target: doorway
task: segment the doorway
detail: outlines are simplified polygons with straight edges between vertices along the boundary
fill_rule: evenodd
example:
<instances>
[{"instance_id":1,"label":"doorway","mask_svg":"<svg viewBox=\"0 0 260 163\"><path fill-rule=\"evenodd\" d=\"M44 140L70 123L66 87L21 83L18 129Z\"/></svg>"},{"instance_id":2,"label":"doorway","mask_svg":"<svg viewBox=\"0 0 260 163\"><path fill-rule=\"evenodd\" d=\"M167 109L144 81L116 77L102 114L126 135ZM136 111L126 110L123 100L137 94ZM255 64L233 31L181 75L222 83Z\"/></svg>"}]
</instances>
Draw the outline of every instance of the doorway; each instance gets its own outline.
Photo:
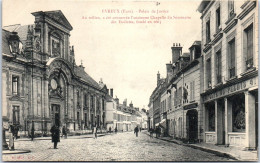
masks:
<instances>
[{"instance_id":1,"label":"doorway","mask_svg":"<svg viewBox=\"0 0 260 163\"><path fill-rule=\"evenodd\" d=\"M56 126L60 127L60 105L56 104L52 104L51 106L51 110L53 117L53 122Z\"/></svg>"},{"instance_id":2,"label":"doorway","mask_svg":"<svg viewBox=\"0 0 260 163\"><path fill-rule=\"evenodd\" d=\"M187 113L187 133L189 142L195 143L197 141L198 137L198 114L197 110L193 109L194 110L189 110Z\"/></svg>"}]
</instances>

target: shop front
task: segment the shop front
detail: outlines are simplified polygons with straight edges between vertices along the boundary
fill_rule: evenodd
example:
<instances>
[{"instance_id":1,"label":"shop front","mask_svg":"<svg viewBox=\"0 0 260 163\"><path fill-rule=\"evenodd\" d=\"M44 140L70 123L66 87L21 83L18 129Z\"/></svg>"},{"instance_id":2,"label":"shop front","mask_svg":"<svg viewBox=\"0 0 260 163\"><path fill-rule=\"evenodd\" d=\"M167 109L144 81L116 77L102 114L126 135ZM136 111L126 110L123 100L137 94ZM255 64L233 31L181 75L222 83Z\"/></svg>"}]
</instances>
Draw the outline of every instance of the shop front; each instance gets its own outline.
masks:
<instances>
[{"instance_id":1,"label":"shop front","mask_svg":"<svg viewBox=\"0 0 260 163\"><path fill-rule=\"evenodd\" d=\"M233 83L228 83L217 88L209 90L201 95L203 96L204 122L205 129L204 136L205 143L220 144L234 146L244 147L250 149L256 149L258 140L257 142L258 133L257 129L258 119L258 77L248 79L233 81Z\"/></svg>"}]
</instances>

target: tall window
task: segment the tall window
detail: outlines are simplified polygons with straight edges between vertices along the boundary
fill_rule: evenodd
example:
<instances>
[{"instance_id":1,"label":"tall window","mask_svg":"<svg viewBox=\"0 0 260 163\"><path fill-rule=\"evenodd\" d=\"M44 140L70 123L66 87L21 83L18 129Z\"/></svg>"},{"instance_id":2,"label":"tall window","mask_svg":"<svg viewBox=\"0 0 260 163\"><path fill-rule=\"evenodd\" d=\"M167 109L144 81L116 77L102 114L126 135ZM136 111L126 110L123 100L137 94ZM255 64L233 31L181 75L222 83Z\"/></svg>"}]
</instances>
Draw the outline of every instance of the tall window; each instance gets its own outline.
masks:
<instances>
[{"instance_id":1,"label":"tall window","mask_svg":"<svg viewBox=\"0 0 260 163\"><path fill-rule=\"evenodd\" d=\"M245 99L243 94L238 94L240 95L233 96L232 100L231 98L232 104L232 131L235 132L245 132L246 125L245 122Z\"/></svg>"},{"instance_id":2,"label":"tall window","mask_svg":"<svg viewBox=\"0 0 260 163\"><path fill-rule=\"evenodd\" d=\"M229 61L229 78L231 78L235 76L236 75L235 72L235 38L231 40L228 44Z\"/></svg>"},{"instance_id":3,"label":"tall window","mask_svg":"<svg viewBox=\"0 0 260 163\"><path fill-rule=\"evenodd\" d=\"M13 124L20 124L19 110L19 106L13 106Z\"/></svg>"},{"instance_id":4,"label":"tall window","mask_svg":"<svg viewBox=\"0 0 260 163\"><path fill-rule=\"evenodd\" d=\"M17 76L12 76L12 94L15 95L19 94L19 77Z\"/></svg>"},{"instance_id":5,"label":"tall window","mask_svg":"<svg viewBox=\"0 0 260 163\"><path fill-rule=\"evenodd\" d=\"M216 32L220 29L221 21L220 7L218 7L218 9L216 11Z\"/></svg>"},{"instance_id":6,"label":"tall window","mask_svg":"<svg viewBox=\"0 0 260 163\"><path fill-rule=\"evenodd\" d=\"M195 81L191 81L193 82L190 82L190 102L193 101L194 101L195 97Z\"/></svg>"},{"instance_id":7,"label":"tall window","mask_svg":"<svg viewBox=\"0 0 260 163\"><path fill-rule=\"evenodd\" d=\"M91 94L91 109L94 109L94 98Z\"/></svg>"},{"instance_id":8,"label":"tall window","mask_svg":"<svg viewBox=\"0 0 260 163\"><path fill-rule=\"evenodd\" d=\"M84 108L87 109L88 107L88 95L86 94L84 94Z\"/></svg>"},{"instance_id":9,"label":"tall window","mask_svg":"<svg viewBox=\"0 0 260 163\"><path fill-rule=\"evenodd\" d=\"M77 92L77 104L79 107L80 103L79 99L80 97L79 98L80 95L79 91L77 91Z\"/></svg>"},{"instance_id":10,"label":"tall window","mask_svg":"<svg viewBox=\"0 0 260 163\"><path fill-rule=\"evenodd\" d=\"M177 89L174 93L174 106L177 106Z\"/></svg>"},{"instance_id":11,"label":"tall window","mask_svg":"<svg viewBox=\"0 0 260 163\"><path fill-rule=\"evenodd\" d=\"M229 19L234 13L234 0L228 0L228 13Z\"/></svg>"},{"instance_id":12,"label":"tall window","mask_svg":"<svg viewBox=\"0 0 260 163\"><path fill-rule=\"evenodd\" d=\"M206 43L209 43L211 41L210 36L211 35L210 32L210 18L206 23Z\"/></svg>"},{"instance_id":13,"label":"tall window","mask_svg":"<svg viewBox=\"0 0 260 163\"><path fill-rule=\"evenodd\" d=\"M222 82L222 72L221 74L222 71L221 66L222 66L221 62L222 64L221 59L221 50L219 50L216 54L216 78L217 84Z\"/></svg>"},{"instance_id":14,"label":"tall window","mask_svg":"<svg viewBox=\"0 0 260 163\"><path fill-rule=\"evenodd\" d=\"M246 56L246 68L247 70L253 67L253 24L252 24L244 30L245 34L245 42L244 44Z\"/></svg>"},{"instance_id":15,"label":"tall window","mask_svg":"<svg viewBox=\"0 0 260 163\"><path fill-rule=\"evenodd\" d=\"M206 63L207 78L207 84L208 88L211 88L212 84L211 86L211 59L209 58Z\"/></svg>"},{"instance_id":16,"label":"tall window","mask_svg":"<svg viewBox=\"0 0 260 163\"><path fill-rule=\"evenodd\" d=\"M215 131L215 109L214 105L210 105L210 107L208 109L208 131Z\"/></svg>"}]
</instances>

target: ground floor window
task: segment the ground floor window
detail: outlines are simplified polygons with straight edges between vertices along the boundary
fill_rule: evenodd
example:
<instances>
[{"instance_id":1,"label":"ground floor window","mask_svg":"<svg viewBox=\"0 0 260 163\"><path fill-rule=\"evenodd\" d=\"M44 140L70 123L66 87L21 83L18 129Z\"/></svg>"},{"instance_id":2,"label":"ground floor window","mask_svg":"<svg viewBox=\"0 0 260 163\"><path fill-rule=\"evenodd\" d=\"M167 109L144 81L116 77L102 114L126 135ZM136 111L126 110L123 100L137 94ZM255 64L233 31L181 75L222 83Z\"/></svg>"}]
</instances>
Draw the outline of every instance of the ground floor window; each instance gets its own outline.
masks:
<instances>
[{"instance_id":1,"label":"ground floor window","mask_svg":"<svg viewBox=\"0 0 260 163\"><path fill-rule=\"evenodd\" d=\"M236 95L231 98L230 98L232 105L232 131L235 132L245 132L245 98L244 94L238 94L240 95Z\"/></svg>"},{"instance_id":2,"label":"ground floor window","mask_svg":"<svg viewBox=\"0 0 260 163\"><path fill-rule=\"evenodd\" d=\"M215 131L215 107L214 102L210 102L212 103L206 104L206 108L208 112L208 131Z\"/></svg>"}]
</instances>

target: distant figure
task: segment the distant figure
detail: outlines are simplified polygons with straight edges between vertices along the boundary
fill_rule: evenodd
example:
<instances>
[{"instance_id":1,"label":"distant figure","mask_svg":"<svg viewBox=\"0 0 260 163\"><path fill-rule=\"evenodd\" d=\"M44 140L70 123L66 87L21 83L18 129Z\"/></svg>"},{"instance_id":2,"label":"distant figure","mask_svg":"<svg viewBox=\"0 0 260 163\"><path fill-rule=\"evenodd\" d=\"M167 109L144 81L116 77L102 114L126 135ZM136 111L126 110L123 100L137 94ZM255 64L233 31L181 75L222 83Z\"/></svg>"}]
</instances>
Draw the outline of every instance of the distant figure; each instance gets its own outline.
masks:
<instances>
[{"instance_id":1,"label":"distant figure","mask_svg":"<svg viewBox=\"0 0 260 163\"><path fill-rule=\"evenodd\" d=\"M140 133L142 129L140 126Z\"/></svg>"},{"instance_id":2,"label":"distant figure","mask_svg":"<svg viewBox=\"0 0 260 163\"><path fill-rule=\"evenodd\" d=\"M115 133L117 134L117 126L115 129Z\"/></svg>"},{"instance_id":3,"label":"distant figure","mask_svg":"<svg viewBox=\"0 0 260 163\"><path fill-rule=\"evenodd\" d=\"M60 137L63 137L63 134L65 139L67 138L67 132L65 126L63 126L62 131L62 136Z\"/></svg>"},{"instance_id":4,"label":"distant figure","mask_svg":"<svg viewBox=\"0 0 260 163\"><path fill-rule=\"evenodd\" d=\"M35 129L34 128L34 124L32 124L31 133L31 138L32 142L34 139L34 135Z\"/></svg>"},{"instance_id":5,"label":"distant figure","mask_svg":"<svg viewBox=\"0 0 260 163\"><path fill-rule=\"evenodd\" d=\"M111 133L111 127L109 127L109 133Z\"/></svg>"},{"instance_id":6,"label":"distant figure","mask_svg":"<svg viewBox=\"0 0 260 163\"><path fill-rule=\"evenodd\" d=\"M160 135L160 128L158 127L157 126L155 130L156 136L157 139Z\"/></svg>"},{"instance_id":7,"label":"distant figure","mask_svg":"<svg viewBox=\"0 0 260 163\"><path fill-rule=\"evenodd\" d=\"M96 138L97 140L97 129L95 125L93 128L93 138L95 139Z\"/></svg>"},{"instance_id":8,"label":"distant figure","mask_svg":"<svg viewBox=\"0 0 260 163\"><path fill-rule=\"evenodd\" d=\"M150 138L153 138L153 135L154 129L151 128L150 131Z\"/></svg>"},{"instance_id":9,"label":"distant figure","mask_svg":"<svg viewBox=\"0 0 260 163\"><path fill-rule=\"evenodd\" d=\"M54 142L54 149L57 149L57 145L59 141L60 143L60 131L58 126L54 125L53 125L50 131L52 135L52 142Z\"/></svg>"},{"instance_id":10,"label":"distant figure","mask_svg":"<svg viewBox=\"0 0 260 163\"><path fill-rule=\"evenodd\" d=\"M134 132L136 135L137 138L138 136L138 134L139 130L137 126L136 126L134 130Z\"/></svg>"},{"instance_id":11,"label":"distant figure","mask_svg":"<svg viewBox=\"0 0 260 163\"><path fill-rule=\"evenodd\" d=\"M10 123L9 130L9 148L11 151L14 150L14 126L11 124Z\"/></svg>"}]
</instances>

